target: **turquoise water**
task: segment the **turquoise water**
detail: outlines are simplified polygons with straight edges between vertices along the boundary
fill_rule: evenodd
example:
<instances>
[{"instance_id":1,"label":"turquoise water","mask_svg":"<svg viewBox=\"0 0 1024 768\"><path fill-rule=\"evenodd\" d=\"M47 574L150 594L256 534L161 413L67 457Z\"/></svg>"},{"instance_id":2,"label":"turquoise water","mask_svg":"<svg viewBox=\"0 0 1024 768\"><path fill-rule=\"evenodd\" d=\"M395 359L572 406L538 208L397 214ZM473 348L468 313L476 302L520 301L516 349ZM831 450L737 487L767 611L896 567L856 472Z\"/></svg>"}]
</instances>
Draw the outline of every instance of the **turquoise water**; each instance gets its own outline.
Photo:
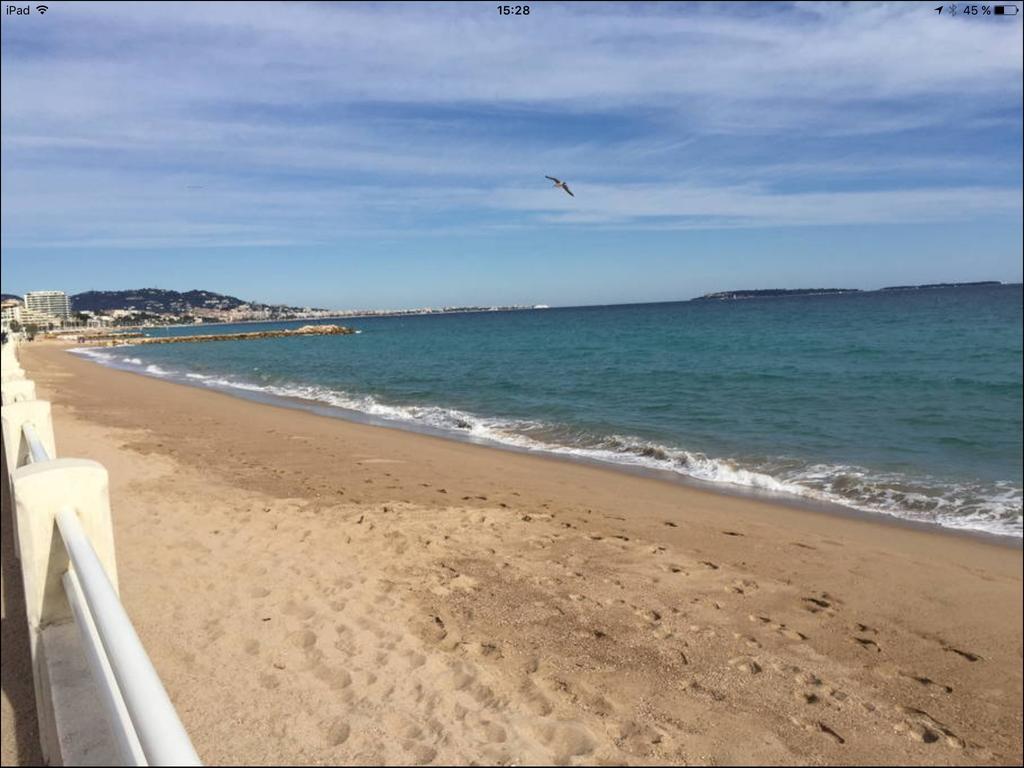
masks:
<instances>
[{"instance_id":1,"label":"turquoise water","mask_svg":"<svg viewBox=\"0 0 1024 768\"><path fill-rule=\"evenodd\" d=\"M405 425L438 429L456 437L668 471L684 477L846 505L861 510L1020 537L1022 532L1022 290L1020 285L889 293L655 304L346 320L360 335L133 347L88 352L104 362L203 386L292 398ZM280 324L207 327L206 332L296 326ZM154 334L198 332L191 328L155 330Z\"/></svg>"}]
</instances>

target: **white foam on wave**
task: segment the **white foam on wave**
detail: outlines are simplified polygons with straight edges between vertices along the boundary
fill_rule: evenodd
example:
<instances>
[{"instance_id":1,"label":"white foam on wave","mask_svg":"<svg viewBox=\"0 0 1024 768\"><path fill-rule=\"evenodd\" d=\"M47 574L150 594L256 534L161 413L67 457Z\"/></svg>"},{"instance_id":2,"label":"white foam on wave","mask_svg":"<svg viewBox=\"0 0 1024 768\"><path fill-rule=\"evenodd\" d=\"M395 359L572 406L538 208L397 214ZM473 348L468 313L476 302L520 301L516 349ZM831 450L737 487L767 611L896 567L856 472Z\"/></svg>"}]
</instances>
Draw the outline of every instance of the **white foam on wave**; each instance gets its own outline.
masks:
<instances>
[{"instance_id":1,"label":"white foam on wave","mask_svg":"<svg viewBox=\"0 0 1024 768\"><path fill-rule=\"evenodd\" d=\"M101 348L80 347L67 350L72 353L99 361L112 361L115 356L108 352L104 352Z\"/></svg>"},{"instance_id":2,"label":"white foam on wave","mask_svg":"<svg viewBox=\"0 0 1024 768\"><path fill-rule=\"evenodd\" d=\"M256 384L221 376L187 373L181 378L213 388L238 390L329 405L393 422L424 426L462 436L524 450L670 472L693 479L840 505L861 511L938 524L945 527L1019 537L1023 535L1021 490L1008 482L997 486L997 490L968 485L954 486L934 480L916 489L907 487L907 479L897 475L873 474L859 467L819 464L774 474L743 466L737 461L666 446L630 436L612 435L592 443L539 439L532 435L552 433L552 426L535 421L481 417L458 409L435 406L403 406L386 404L369 395L354 395L320 386L292 384ZM109 364L114 356L84 348L72 350ZM175 374L150 364L144 371L158 377Z\"/></svg>"},{"instance_id":3,"label":"white foam on wave","mask_svg":"<svg viewBox=\"0 0 1024 768\"><path fill-rule=\"evenodd\" d=\"M1024 531L1021 520L1021 491L1008 484L996 495L981 488L946 487L934 495L896 489L906 478L874 474L853 466L819 465L781 477L746 467L733 460L665 446L629 436L613 435L594 445L571 445L537 439L529 434L548 431L550 425L524 420L486 419L465 411L435 406L402 406L383 404L370 395L357 396L317 386L295 385L260 385L223 378L209 378L203 382L207 386L243 390L322 403L392 421L420 425L528 451L560 455L671 472L697 480L801 498L950 527L1020 537ZM835 479L859 476L863 486L854 493L835 490ZM943 487L936 480L933 489Z\"/></svg>"}]
</instances>

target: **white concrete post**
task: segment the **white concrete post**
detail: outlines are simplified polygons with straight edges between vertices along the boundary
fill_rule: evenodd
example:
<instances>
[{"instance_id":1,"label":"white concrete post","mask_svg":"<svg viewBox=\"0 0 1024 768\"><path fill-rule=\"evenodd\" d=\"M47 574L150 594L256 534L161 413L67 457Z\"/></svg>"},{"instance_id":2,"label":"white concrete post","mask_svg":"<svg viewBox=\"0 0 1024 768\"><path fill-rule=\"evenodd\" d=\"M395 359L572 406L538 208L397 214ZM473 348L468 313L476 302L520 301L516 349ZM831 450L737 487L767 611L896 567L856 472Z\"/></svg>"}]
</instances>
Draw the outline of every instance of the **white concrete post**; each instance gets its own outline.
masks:
<instances>
[{"instance_id":1,"label":"white concrete post","mask_svg":"<svg viewBox=\"0 0 1024 768\"><path fill-rule=\"evenodd\" d=\"M6 369L9 366L16 366L20 367L15 351L14 345L10 343L4 345L0 351L0 368Z\"/></svg>"},{"instance_id":2,"label":"white concrete post","mask_svg":"<svg viewBox=\"0 0 1024 768\"><path fill-rule=\"evenodd\" d=\"M2 398L2 405L6 405L21 401L30 401L36 399L36 393L35 384L32 380L26 379L18 380L6 381L0 384L0 398Z\"/></svg>"},{"instance_id":3,"label":"white concrete post","mask_svg":"<svg viewBox=\"0 0 1024 768\"><path fill-rule=\"evenodd\" d=\"M48 660L44 632L47 628L74 620L62 583L62 577L68 569L69 559L55 521L57 513L64 508L75 510L95 549L97 555L113 586L117 589L116 565L109 502L109 484L107 470L96 462L80 459L56 459L17 468L12 475L12 495L21 561L41 742L47 763L60 762L59 737L55 711L62 708L55 703L50 667L54 660Z\"/></svg>"},{"instance_id":4,"label":"white concrete post","mask_svg":"<svg viewBox=\"0 0 1024 768\"><path fill-rule=\"evenodd\" d=\"M9 477L13 479L14 470L28 462L28 447L22 433L23 426L28 423L33 425L51 460L57 456L55 445L50 403L42 400L32 400L5 404L0 411L0 423L7 459Z\"/></svg>"},{"instance_id":5,"label":"white concrete post","mask_svg":"<svg viewBox=\"0 0 1024 768\"><path fill-rule=\"evenodd\" d=\"M68 557L54 521L58 511L64 507L75 510L90 541L113 586L117 589L117 577L109 499L109 482L107 470L97 462L83 459L55 459L50 461L24 466L15 470L12 477L13 495L23 564L22 568L26 598L26 610L30 627L40 627L70 619L72 615L60 580L68 567Z\"/></svg>"},{"instance_id":6,"label":"white concrete post","mask_svg":"<svg viewBox=\"0 0 1024 768\"><path fill-rule=\"evenodd\" d=\"M14 498L13 478L15 469L29 462L29 447L23 433L23 428L26 423L32 424L39 439L42 443L51 459L57 458L50 406L48 401L29 400L2 405L0 409L0 434L2 434L12 502ZM16 512L15 507L11 512L13 523L13 540L15 556L20 559L21 551ZM5 391L10 384L4 384Z\"/></svg>"}]
</instances>

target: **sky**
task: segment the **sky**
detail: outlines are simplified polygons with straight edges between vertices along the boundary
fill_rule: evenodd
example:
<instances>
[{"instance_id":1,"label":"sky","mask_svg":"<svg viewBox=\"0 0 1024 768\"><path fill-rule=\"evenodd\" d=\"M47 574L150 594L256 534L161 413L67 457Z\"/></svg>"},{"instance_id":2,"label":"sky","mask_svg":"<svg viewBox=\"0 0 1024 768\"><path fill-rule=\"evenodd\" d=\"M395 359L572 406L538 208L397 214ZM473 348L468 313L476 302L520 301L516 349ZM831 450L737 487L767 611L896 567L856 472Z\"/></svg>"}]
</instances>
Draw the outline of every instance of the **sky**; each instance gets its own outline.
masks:
<instances>
[{"instance_id":1,"label":"sky","mask_svg":"<svg viewBox=\"0 0 1024 768\"><path fill-rule=\"evenodd\" d=\"M875 288L891 284L1022 279L1022 17L950 15L924 3L529 3L530 15L500 15L496 3L76 3L52 1L46 14L2 15L1 284L7 294L32 290L207 289L257 301L343 309L544 303L554 306L675 300L727 289L822 287ZM545 174L567 180L575 198L551 186Z\"/></svg>"}]
</instances>

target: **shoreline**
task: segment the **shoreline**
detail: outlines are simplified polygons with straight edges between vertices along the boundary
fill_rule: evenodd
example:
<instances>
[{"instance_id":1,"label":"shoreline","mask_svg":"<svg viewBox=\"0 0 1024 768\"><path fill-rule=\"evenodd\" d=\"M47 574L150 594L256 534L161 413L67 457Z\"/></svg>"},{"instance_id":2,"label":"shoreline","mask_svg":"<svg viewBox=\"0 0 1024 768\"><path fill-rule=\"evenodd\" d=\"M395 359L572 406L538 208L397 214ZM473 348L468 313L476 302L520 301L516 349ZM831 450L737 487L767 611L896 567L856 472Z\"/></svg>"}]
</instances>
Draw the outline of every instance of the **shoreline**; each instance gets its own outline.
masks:
<instances>
[{"instance_id":1,"label":"shoreline","mask_svg":"<svg viewBox=\"0 0 1024 768\"><path fill-rule=\"evenodd\" d=\"M964 536L1015 549L1024 549L1024 537L974 528L959 528L937 522L916 520L881 510L864 509L840 502L787 491L776 491L724 481L712 481L670 470L589 456L582 454L531 448L484 437L475 436L415 422L386 418L354 409L293 395L285 395L238 387L212 386L164 374L152 374L120 363L100 362L86 352L76 353L80 349L103 349L61 343L64 351L97 366L154 380L204 391L212 391L231 397L274 407L286 408L346 422L416 434L502 451L589 466L613 472L662 481L688 488L826 515L831 515L946 535Z\"/></svg>"},{"instance_id":2,"label":"shoreline","mask_svg":"<svg viewBox=\"0 0 1024 768\"><path fill-rule=\"evenodd\" d=\"M52 344L24 345L22 363L53 408L59 455L97 459L109 469L122 598L205 763L511 763L996 764L1021 762L1022 551L979 539L797 509L771 501L741 498L612 469L355 423L100 366Z\"/></svg>"}]
</instances>

